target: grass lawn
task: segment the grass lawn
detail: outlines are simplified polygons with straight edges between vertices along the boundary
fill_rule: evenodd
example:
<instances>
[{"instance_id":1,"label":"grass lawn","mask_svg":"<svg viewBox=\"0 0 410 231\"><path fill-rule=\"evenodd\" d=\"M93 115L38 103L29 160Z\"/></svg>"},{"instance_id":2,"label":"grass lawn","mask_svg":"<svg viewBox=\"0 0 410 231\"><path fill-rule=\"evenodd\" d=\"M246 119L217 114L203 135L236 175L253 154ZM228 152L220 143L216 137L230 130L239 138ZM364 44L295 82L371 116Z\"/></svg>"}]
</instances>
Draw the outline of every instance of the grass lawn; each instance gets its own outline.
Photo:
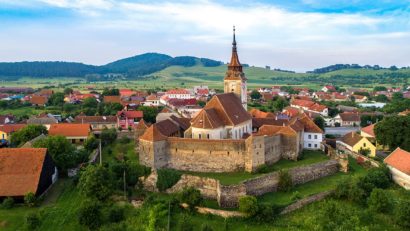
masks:
<instances>
[{"instance_id":1,"label":"grass lawn","mask_svg":"<svg viewBox=\"0 0 410 231\"><path fill-rule=\"evenodd\" d=\"M129 142L125 144L121 143L117 140L113 143L105 147L103 147L103 162L108 162L108 163L112 162L117 158L120 153L123 153L127 159L128 160L135 163L138 163L138 156L135 151L135 142L131 138L130 142Z\"/></svg>"},{"instance_id":2,"label":"grass lawn","mask_svg":"<svg viewBox=\"0 0 410 231\"><path fill-rule=\"evenodd\" d=\"M78 230L84 230L84 228L79 225L77 221L77 216L76 212L82 200L81 196L79 195L78 190L74 186L71 180L65 179L60 179L53 187L40 207L29 208L22 205L18 205L14 208L7 210L0 209L0 230L5 231L25 230L25 224L24 226L25 217L29 214L35 212L40 214L42 222L40 228L37 230L44 231L48 231L61 230L65 231Z\"/></svg>"},{"instance_id":3,"label":"grass lawn","mask_svg":"<svg viewBox=\"0 0 410 231\"><path fill-rule=\"evenodd\" d=\"M283 159L272 165L268 167L268 172L276 171L286 169L297 167L304 166L320 162L325 161L329 159L323 152L317 151L304 151L304 155L302 159L298 161L294 161L288 160ZM188 172L184 172L194 175L205 177L213 178L219 180L221 184L226 185L238 184L242 181L263 175L262 173L237 172L229 173L208 173Z\"/></svg>"},{"instance_id":4,"label":"grass lawn","mask_svg":"<svg viewBox=\"0 0 410 231\"><path fill-rule=\"evenodd\" d=\"M23 107L14 109L2 109L0 112L1 115L11 114L19 118L25 116L38 115L46 111L43 109L37 109L31 106L27 107Z\"/></svg>"}]
</instances>

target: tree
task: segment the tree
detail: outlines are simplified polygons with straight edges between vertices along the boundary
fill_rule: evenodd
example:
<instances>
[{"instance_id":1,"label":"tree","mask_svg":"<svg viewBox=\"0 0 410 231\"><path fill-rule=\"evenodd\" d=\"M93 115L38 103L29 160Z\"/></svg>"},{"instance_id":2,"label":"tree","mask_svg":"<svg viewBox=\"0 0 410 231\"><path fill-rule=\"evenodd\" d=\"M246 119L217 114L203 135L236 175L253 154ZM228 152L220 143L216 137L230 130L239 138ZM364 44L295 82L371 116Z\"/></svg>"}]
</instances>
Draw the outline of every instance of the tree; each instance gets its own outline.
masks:
<instances>
[{"instance_id":1,"label":"tree","mask_svg":"<svg viewBox=\"0 0 410 231\"><path fill-rule=\"evenodd\" d=\"M156 121L156 117L158 113L157 109L154 107L143 106L139 106L138 109L139 110L143 112L143 118L146 122L153 123Z\"/></svg>"},{"instance_id":2,"label":"tree","mask_svg":"<svg viewBox=\"0 0 410 231\"><path fill-rule=\"evenodd\" d=\"M405 228L410 229L410 218L409 220L410 214L410 201L400 201L400 203L398 203L397 207L395 210L395 219L397 224Z\"/></svg>"},{"instance_id":3,"label":"tree","mask_svg":"<svg viewBox=\"0 0 410 231\"><path fill-rule=\"evenodd\" d=\"M99 140L96 139L94 135L90 135L84 143L84 148L89 152L93 151L94 150L98 147L99 143Z\"/></svg>"},{"instance_id":4,"label":"tree","mask_svg":"<svg viewBox=\"0 0 410 231\"><path fill-rule=\"evenodd\" d=\"M67 95L72 94L73 93L73 89L71 88L65 88L64 90L64 94Z\"/></svg>"},{"instance_id":5,"label":"tree","mask_svg":"<svg viewBox=\"0 0 410 231\"><path fill-rule=\"evenodd\" d=\"M83 225L87 227L91 230L95 230L99 228L102 224L103 223L101 207L102 209L102 207L100 203L95 201L91 201L87 200L88 201L83 202L78 211L78 218L79 224Z\"/></svg>"},{"instance_id":6,"label":"tree","mask_svg":"<svg viewBox=\"0 0 410 231\"><path fill-rule=\"evenodd\" d=\"M114 88L104 88L102 94L104 96L118 96L119 94L119 90Z\"/></svg>"},{"instance_id":7,"label":"tree","mask_svg":"<svg viewBox=\"0 0 410 231\"><path fill-rule=\"evenodd\" d=\"M247 216L252 217L256 215L258 211L258 205L257 198L253 196L243 196L239 198L239 211L246 214Z\"/></svg>"},{"instance_id":8,"label":"tree","mask_svg":"<svg viewBox=\"0 0 410 231\"><path fill-rule=\"evenodd\" d=\"M33 147L38 148L47 148L49 154L52 158L57 167L64 171L65 171L69 168L74 167L77 163L78 158L77 157L77 153L74 146L65 137L61 136L48 136L48 137L36 141L33 145Z\"/></svg>"},{"instance_id":9,"label":"tree","mask_svg":"<svg viewBox=\"0 0 410 231\"><path fill-rule=\"evenodd\" d=\"M279 173L279 178L278 189L281 191L286 192L290 190L292 188L293 184L292 179L288 171L284 170L281 170Z\"/></svg>"},{"instance_id":10,"label":"tree","mask_svg":"<svg viewBox=\"0 0 410 231\"><path fill-rule=\"evenodd\" d=\"M392 149L399 147L408 151L410 151L410 116L390 116L385 118L381 121L375 125L374 131L376 136L377 143L384 145L388 145Z\"/></svg>"},{"instance_id":11,"label":"tree","mask_svg":"<svg viewBox=\"0 0 410 231\"><path fill-rule=\"evenodd\" d=\"M108 129L104 128L106 129L103 129L100 135L100 138L103 145L105 146L114 142L117 138L117 133L115 128Z\"/></svg>"},{"instance_id":12,"label":"tree","mask_svg":"<svg viewBox=\"0 0 410 231\"><path fill-rule=\"evenodd\" d=\"M254 100L258 100L263 96L256 90L252 90L252 91L250 95L251 99Z\"/></svg>"},{"instance_id":13,"label":"tree","mask_svg":"<svg viewBox=\"0 0 410 231\"><path fill-rule=\"evenodd\" d=\"M36 197L34 193L32 192L28 192L24 197L24 203L29 207L33 207L36 203L37 198Z\"/></svg>"},{"instance_id":14,"label":"tree","mask_svg":"<svg viewBox=\"0 0 410 231\"><path fill-rule=\"evenodd\" d=\"M318 127L324 131L325 129L325 121L321 116L317 116L319 117L314 118L314 122Z\"/></svg>"},{"instance_id":15,"label":"tree","mask_svg":"<svg viewBox=\"0 0 410 231\"><path fill-rule=\"evenodd\" d=\"M91 108L96 109L98 105L98 101L93 97L89 97L89 98L84 99L82 103L84 109L85 108Z\"/></svg>"},{"instance_id":16,"label":"tree","mask_svg":"<svg viewBox=\"0 0 410 231\"><path fill-rule=\"evenodd\" d=\"M375 97L374 98L375 101L378 102L388 102L389 100L387 96L382 94L378 95Z\"/></svg>"},{"instance_id":17,"label":"tree","mask_svg":"<svg viewBox=\"0 0 410 231\"><path fill-rule=\"evenodd\" d=\"M383 86L375 86L373 90L374 92L383 91L387 91L387 88Z\"/></svg>"},{"instance_id":18,"label":"tree","mask_svg":"<svg viewBox=\"0 0 410 231\"><path fill-rule=\"evenodd\" d=\"M8 197L4 199L0 206L0 208L7 209L9 209L13 207L14 205L14 199L12 197Z\"/></svg>"},{"instance_id":19,"label":"tree","mask_svg":"<svg viewBox=\"0 0 410 231\"><path fill-rule=\"evenodd\" d=\"M165 216L168 213L167 206L164 205L166 204L160 203L159 203L155 205L149 210L148 220L148 224L147 231L154 231L159 230L160 222Z\"/></svg>"},{"instance_id":20,"label":"tree","mask_svg":"<svg viewBox=\"0 0 410 231\"><path fill-rule=\"evenodd\" d=\"M112 174L106 167L90 165L85 168L85 170L81 172L80 178L78 186L82 194L88 198L92 199L96 199L100 201L104 201L112 195L113 189L113 185Z\"/></svg>"},{"instance_id":21,"label":"tree","mask_svg":"<svg viewBox=\"0 0 410 231\"><path fill-rule=\"evenodd\" d=\"M400 92L396 92L392 94L392 100L395 101L399 101L404 99L403 96L404 95Z\"/></svg>"},{"instance_id":22,"label":"tree","mask_svg":"<svg viewBox=\"0 0 410 231\"><path fill-rule=\"evenodd\" d=\"M27 142L37 137L42 134L47 134L48 132L46 127L42 125L27 125L27 126L12 134L10 139L13 146L18 146Z\"/></svg>"},{"instance_id":23,"label":"tree","mask_svg":"<svg viewBox=\"0 0 410 231\"><path fill-rule=\"evenodd\" d=\"M28 230L35 230L41 225L41 221L40 216L36 213L32 212L34 213L31 213L26 216L25 223Z\"/></svg>"},{"instance_id":24,"label":"tree","mask_svg":"<svg viewBox=\"0 0 410 231\"><path fill-rule=\"evenodd\" d=\"M369 199L368 197L368 205L370 210L375 212L382 213L388 212L390 211L392 207L392 203L391 202L390 197L386 191L382 189L376 188L371 192Z\"/></svg>"},{"instance_id":25,"label":"tree","mask_svg":"<svg viewBox=\"0 0 410 231\"><path fill-rule=\"evenodd\" d=\"M181 203L185 203L188 204L190 209L192 210L201 203L203 199L199 190L195 188L191 187L187 188L184 188L180 193L178 196L178 198Z\"/></svg>"},{"instance_id":26,"label":"tree","mask_svg":"<svg viewBox=\"0 0 410 231\"><path fill-rule=\"evenodd\" d=\"M64 103L64 97L65 99L64 93L58 92L53 94L49 97L48 101L49 105L56 106L62 106Z\"/></svg>"}]
</instances>

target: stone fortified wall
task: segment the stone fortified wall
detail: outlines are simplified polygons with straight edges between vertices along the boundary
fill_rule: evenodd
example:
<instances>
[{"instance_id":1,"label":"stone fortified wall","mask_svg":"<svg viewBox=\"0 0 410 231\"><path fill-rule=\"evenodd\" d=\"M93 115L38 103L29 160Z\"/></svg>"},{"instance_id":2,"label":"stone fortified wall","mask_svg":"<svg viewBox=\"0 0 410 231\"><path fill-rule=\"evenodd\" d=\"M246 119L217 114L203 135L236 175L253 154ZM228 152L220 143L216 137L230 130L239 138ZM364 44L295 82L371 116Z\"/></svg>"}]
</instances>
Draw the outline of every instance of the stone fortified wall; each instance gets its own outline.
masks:
<instances>
[{"instance_id":1,"label":"stone fortified wall","mask_svg":"<svg viewBox=\"0 0 410 231\"><path fill-rule=\"evenodd\" d=\"M295 137L285 137L281 135L273 136L251 136L246 139L234 140L214 140L194 139L170 137L166 140L151 142L153 141L140 140L139 145L139 153L140 163L155 168L160 168L164 167L187 171L202 172L227 172L244 171L253 172L260 166L264 164L272 164L283 158L296 160L299 154L299 150L297 147L297 141Z\"/></svg>"},{"instance_id":2,"label":"stone fortified wall","mask_svg":"<svg viewBox=\"0 0 410 231\"><path fill-rule=\"evenodd\" d=\"M242 183L235 185L223 185L217 180L209 178L188 175L184 174L178 182L171 188L167 190L168 193L172 193L180 191L185 187L194 187L201 191L203 196L210 199L216 199L221 207L237 207L240 196L248 195L259 196L271 192L277 191L279 180L279 172L273 172L255 178L244 181ZM306 166L294 168L289 170L289 174L291 175L294 185L302 184L328 176L337 173L339 164L335 159ZM152 179L154 177L148 176L149 183L144 182L144 186L147 190L151 190L156 181Z\"/></svg>"}]
</instances>

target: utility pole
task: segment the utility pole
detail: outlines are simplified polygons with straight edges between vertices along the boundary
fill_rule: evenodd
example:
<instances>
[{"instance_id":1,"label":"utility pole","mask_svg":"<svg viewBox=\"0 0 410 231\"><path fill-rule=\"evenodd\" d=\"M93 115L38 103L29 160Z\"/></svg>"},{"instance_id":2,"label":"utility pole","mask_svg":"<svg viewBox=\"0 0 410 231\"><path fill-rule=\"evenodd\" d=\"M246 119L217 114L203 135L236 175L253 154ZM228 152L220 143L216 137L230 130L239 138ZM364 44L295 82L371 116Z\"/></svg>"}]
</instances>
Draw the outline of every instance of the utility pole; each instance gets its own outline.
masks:
<instances>
[{"instance_id":1,"label":"utility pole","mask_svg":"<svg viewBox=\"0 0 410 231\"><path fill-rule=\"evenodd\" d=\"M167 231L170 231L170 202L169 200L168 214L168 218Z\"/></svg>"},{"instance_id":2,"label":"utility pole","mask_svg":"<svg viewBox=\"0 0 410 231\"><path fill-rule=\"evenodd\" d=\"M100 165L102 165L102 149L101 140L100 138L99 147L99 153L100 161Z\"/></svg>"}]
</instances>

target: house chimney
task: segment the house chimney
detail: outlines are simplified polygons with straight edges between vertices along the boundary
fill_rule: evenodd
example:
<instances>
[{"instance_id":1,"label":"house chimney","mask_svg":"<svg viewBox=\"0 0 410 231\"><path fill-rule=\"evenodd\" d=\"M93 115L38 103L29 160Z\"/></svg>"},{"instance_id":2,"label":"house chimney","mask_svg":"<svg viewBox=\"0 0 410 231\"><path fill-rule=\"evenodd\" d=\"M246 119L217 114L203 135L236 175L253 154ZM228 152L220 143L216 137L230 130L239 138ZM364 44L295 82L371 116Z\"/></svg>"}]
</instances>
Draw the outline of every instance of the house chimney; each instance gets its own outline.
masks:
<instances>
[{"instance_id":1,"label":"house chimney","mask_svg":"<svg viewBox=\"0 0 410 231\"><path fill-rule=\"evenodd\" d=\"M354 132L351 133L352 138L354 138Z\"/></svg>"}]
</instances>

